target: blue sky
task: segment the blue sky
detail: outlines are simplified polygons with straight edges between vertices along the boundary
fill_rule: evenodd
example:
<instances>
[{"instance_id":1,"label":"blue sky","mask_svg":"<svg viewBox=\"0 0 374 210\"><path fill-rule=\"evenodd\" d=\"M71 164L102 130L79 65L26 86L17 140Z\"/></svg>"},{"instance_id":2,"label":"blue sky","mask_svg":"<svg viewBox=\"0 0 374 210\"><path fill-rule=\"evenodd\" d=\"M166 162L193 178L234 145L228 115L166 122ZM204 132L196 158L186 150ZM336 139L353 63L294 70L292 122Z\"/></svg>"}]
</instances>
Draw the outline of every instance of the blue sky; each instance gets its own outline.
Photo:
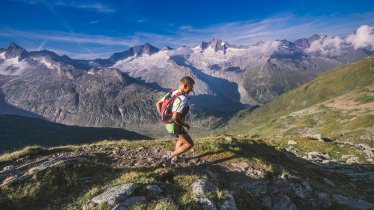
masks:
<instances>
[{"instance_id":1,"label":"blue sky","mask_svg":"<svg viewBox=\"0 0 374 210\"><path fill-rule=\"evenodd\" d=\"M186 1L166 0L162 1L150 0L107 1L101 0L58 0L54 1L40 0L2 0L0 10L0 49L8 46L9 42L15 42L29 51L34 50L47 49L76 58L90 59L99 57L104 58L109 57L112 53L125 50L132 46L148 42L158 47L169 46L174 47L191 46L202 41L209 41L214 37L238 45L247 45L262 41L281 39L293 41L298 38L308 37L316 33L321 34L344 36L352 32L362 25L374 26L374 0L358 0L354 1L338 0L318 0L308 1L304 0L286 1L238 1L232 0L228 1L192 0Z\"/></svg>"}]
</instances>

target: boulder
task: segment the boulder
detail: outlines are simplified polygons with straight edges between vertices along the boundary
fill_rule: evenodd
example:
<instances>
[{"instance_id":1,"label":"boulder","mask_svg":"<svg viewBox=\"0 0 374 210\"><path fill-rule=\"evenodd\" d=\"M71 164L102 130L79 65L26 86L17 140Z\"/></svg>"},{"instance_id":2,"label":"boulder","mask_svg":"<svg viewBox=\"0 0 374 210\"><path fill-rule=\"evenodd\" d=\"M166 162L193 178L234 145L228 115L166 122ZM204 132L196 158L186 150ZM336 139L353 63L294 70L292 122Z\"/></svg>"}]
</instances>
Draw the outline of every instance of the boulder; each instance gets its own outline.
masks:
<instances>
[{"instance_id":1,"label":"boulder","mask_svg":"<svg viewBox=\"0 0 374 210\"><path fill-rule=\"evenodd\" d=\"M360 163L359 158L357 156L353 156L353 157L348 158L346 161L347 164L351 164Z\"/></svg>"},{"instance_id":2,"label":"boulder","mask_svg":"<svg viewBox=\"0 0 374 210\"><path fill-rule=\"evenodd\" d=\"M145 188L151 191L152 191L153 194L157 196L163 192L163 190L157 185L150 185L146 186L147 187Z\"/></svg>"},{"instance_id":3,"label":"boulder","mask_svg":"<svg viewBox=\"0 0 374 210\"><path fill-rule=\"evenodd\" d=\"M297 142L292 140L289 140L288 143L288 145L293 145L297 144Z\"/></svg>"},{"instance_id":4,"label":"boulder","mask_svg":"<svg viewBox=\"0 0 374 210\"><path fill-rule=\"evenodd\" d=\"M221 210L236 210L239 208L237 208L235 200L233 195L232 192L228 192L225 200L222 202L218 204L218 209Z\"/></svg>"},{"instance_id":5,"label":"boulder","mask_svg":"<svg viewBox=\"0 0 374 210\"><path fill-rule=\"evenodd\" d=\"M108 189L102 193L96 196L91 199L92 202L98 204L104 203L108 205L112 205L117 204L123 201L124 200L135 191L138 187L138 185L133 183L127 183L125 184L119 185Z\"/></svg>"},{"instance_id":6,"label":"boulder","mask_svg":"<svg viewBox=\"0 0 374 210\"><path fill-rule=\"evenodd\" d=\"M214 203L214 202L207 198L194 198L193 200L197 203L198 203L201 208L201 209L206 210L215 210L217 209L215 204Z\"/></svg>"},{"instance_id":7,"label":"boulder","mask_svg":"<svg viewBox=\"0 0 374 210\"><path fill-rule=\"evenodd\" d=\"M319 152L314 151L312 152L307 153L307 156L309 160L313 160L320 161L328 159L330 159L330 156L327 154Z\"/></svg>"},{"instance_id":8,"label":"boulder","mask_svg":"<svg viewBox=\"0 0 374 210\"><path fill-rule=\"evenodd\" d=\"M144 196L136 196L129 198L125 200L125 201L120 204L122 206L126 207L130 207L136 204L137 203L141 202L146 200L146 197Z\"/></svg>"},{"instance_id":9,"label":"boulder","mask_svg":"<svg viewBox=\"0 0 374 210\"><path fill-rule=\"evenodd\" d=\"M206 194L213 191L213 186L208 180L200 179L198 180L192 184L192 190L193 194L198 195Z\"/></svg>"},{"instance_id":10,"label":"boulder","mask_svg":"<svg viewBox=\"0 0 374 210\"><path fill-rule=\"evenodd\" d=\"M263 195L267 193L267 186L265 182L261 181L257 181L243 185L243 189L252 196L257 197Z\"/></svg>"}]
</instances>

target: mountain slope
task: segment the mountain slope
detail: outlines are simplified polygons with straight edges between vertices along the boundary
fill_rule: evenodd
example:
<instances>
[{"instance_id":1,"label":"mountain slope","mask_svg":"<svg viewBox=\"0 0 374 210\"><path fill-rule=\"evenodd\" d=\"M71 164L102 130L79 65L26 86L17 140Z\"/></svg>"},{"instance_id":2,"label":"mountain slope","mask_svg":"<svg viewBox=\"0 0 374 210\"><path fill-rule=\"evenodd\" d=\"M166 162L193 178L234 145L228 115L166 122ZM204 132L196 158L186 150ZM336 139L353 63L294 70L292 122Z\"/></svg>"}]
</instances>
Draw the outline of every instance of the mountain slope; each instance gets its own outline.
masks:
<instances>
[{"instance_id":1,"label":"mountain slope","mask_svg":"<svg viewBox=\"0 0 374 210\"><path fill-rule=\"evenodd\" d=\"M305 135L320 134L339 139L349 140L352 138L356 140L359 139L373 144L374 118L374 97L373 93L374 85L374 57L372 56L342 67L337 68L321 74L314 80L284 94L263 106L252 111L244 111L240 113L230 121L227 125L222 128L223 132L247 133L264 135L268 136L287 135Z\"/></svg>"},{"instance_id":2,"label":"mountain slope","mask_svg":"<svg viewBox=\"0 0 374 210\"><path fill-rule=\"evenodd\" d=\"M99 128L71 126L50 122L40 119L11 115L0 115L0 153L7 151L13 151L11 150L22 148L29 145L50 146L57 146L71 144L84 144L93 142L104 139L127 139L131 140L138 139L150 139L149 137L133 132L122 129L110 128Z\"/></svg>"}]
</instances>

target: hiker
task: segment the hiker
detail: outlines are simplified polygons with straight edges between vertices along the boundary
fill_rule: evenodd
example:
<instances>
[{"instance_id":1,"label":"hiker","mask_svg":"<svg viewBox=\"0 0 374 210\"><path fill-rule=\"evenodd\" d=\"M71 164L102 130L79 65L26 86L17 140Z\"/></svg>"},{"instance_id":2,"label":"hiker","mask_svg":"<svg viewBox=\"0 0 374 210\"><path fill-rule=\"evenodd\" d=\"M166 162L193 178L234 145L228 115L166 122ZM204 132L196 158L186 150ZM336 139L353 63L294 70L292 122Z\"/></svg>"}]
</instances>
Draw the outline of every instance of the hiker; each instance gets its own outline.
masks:
<instances>
[{"instance_id":1,"label":"hiker","mask_svg":"<svg viewBox=\"0 0 374 210\"><path fill-rule=\"evenodd\" d=\"M170 134L178 139L176 143L175 149L172 153L165 156L163 160L165 165L170 165L177 162L178 155L182 154L191 148L194 144L192 139L187 132L190 128L189 124L184 122L186 116L189 110L188 99L185 95L193 91L193 87L195 82L190 76L186 76L181 79L178 89L166 95L156 103L157 110L162 117L162 106L165 98L170 97L175 97L172 106L172 115L169 123L166 124L166 129Z\"/></svg>"}]
</instances>

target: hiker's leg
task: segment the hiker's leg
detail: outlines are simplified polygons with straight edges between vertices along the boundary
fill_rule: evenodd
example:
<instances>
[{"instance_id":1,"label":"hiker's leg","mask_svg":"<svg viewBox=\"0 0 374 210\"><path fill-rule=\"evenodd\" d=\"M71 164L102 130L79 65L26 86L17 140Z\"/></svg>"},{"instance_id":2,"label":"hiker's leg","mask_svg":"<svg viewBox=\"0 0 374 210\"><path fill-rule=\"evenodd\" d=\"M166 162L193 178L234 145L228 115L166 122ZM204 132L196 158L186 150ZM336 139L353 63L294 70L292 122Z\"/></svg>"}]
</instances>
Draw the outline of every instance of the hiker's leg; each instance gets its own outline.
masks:
<instances>
[{"instance_id":1,"label":"hiker's leg","mask_svg":"<svg viewBox=\"0 0 374 210\"><path fill-rule=\"evenodd\" d=\"M173 157L174 157L183 153L190 149L194 144L191 138L188 134L180 134L179 137L178 142L177 142L175 151L170 155Z\"/></svg>"},{"instance_id":2,"label":"hiker's leg","mask_svg":"<svg viewBox=\"0 0 374 210\"><path fill-rule=\"evenodd\" d=\"M175 146L175 150L176 150L183 145L184 142L179 139L178 139Z\"/></svg>"}]
</instances>

